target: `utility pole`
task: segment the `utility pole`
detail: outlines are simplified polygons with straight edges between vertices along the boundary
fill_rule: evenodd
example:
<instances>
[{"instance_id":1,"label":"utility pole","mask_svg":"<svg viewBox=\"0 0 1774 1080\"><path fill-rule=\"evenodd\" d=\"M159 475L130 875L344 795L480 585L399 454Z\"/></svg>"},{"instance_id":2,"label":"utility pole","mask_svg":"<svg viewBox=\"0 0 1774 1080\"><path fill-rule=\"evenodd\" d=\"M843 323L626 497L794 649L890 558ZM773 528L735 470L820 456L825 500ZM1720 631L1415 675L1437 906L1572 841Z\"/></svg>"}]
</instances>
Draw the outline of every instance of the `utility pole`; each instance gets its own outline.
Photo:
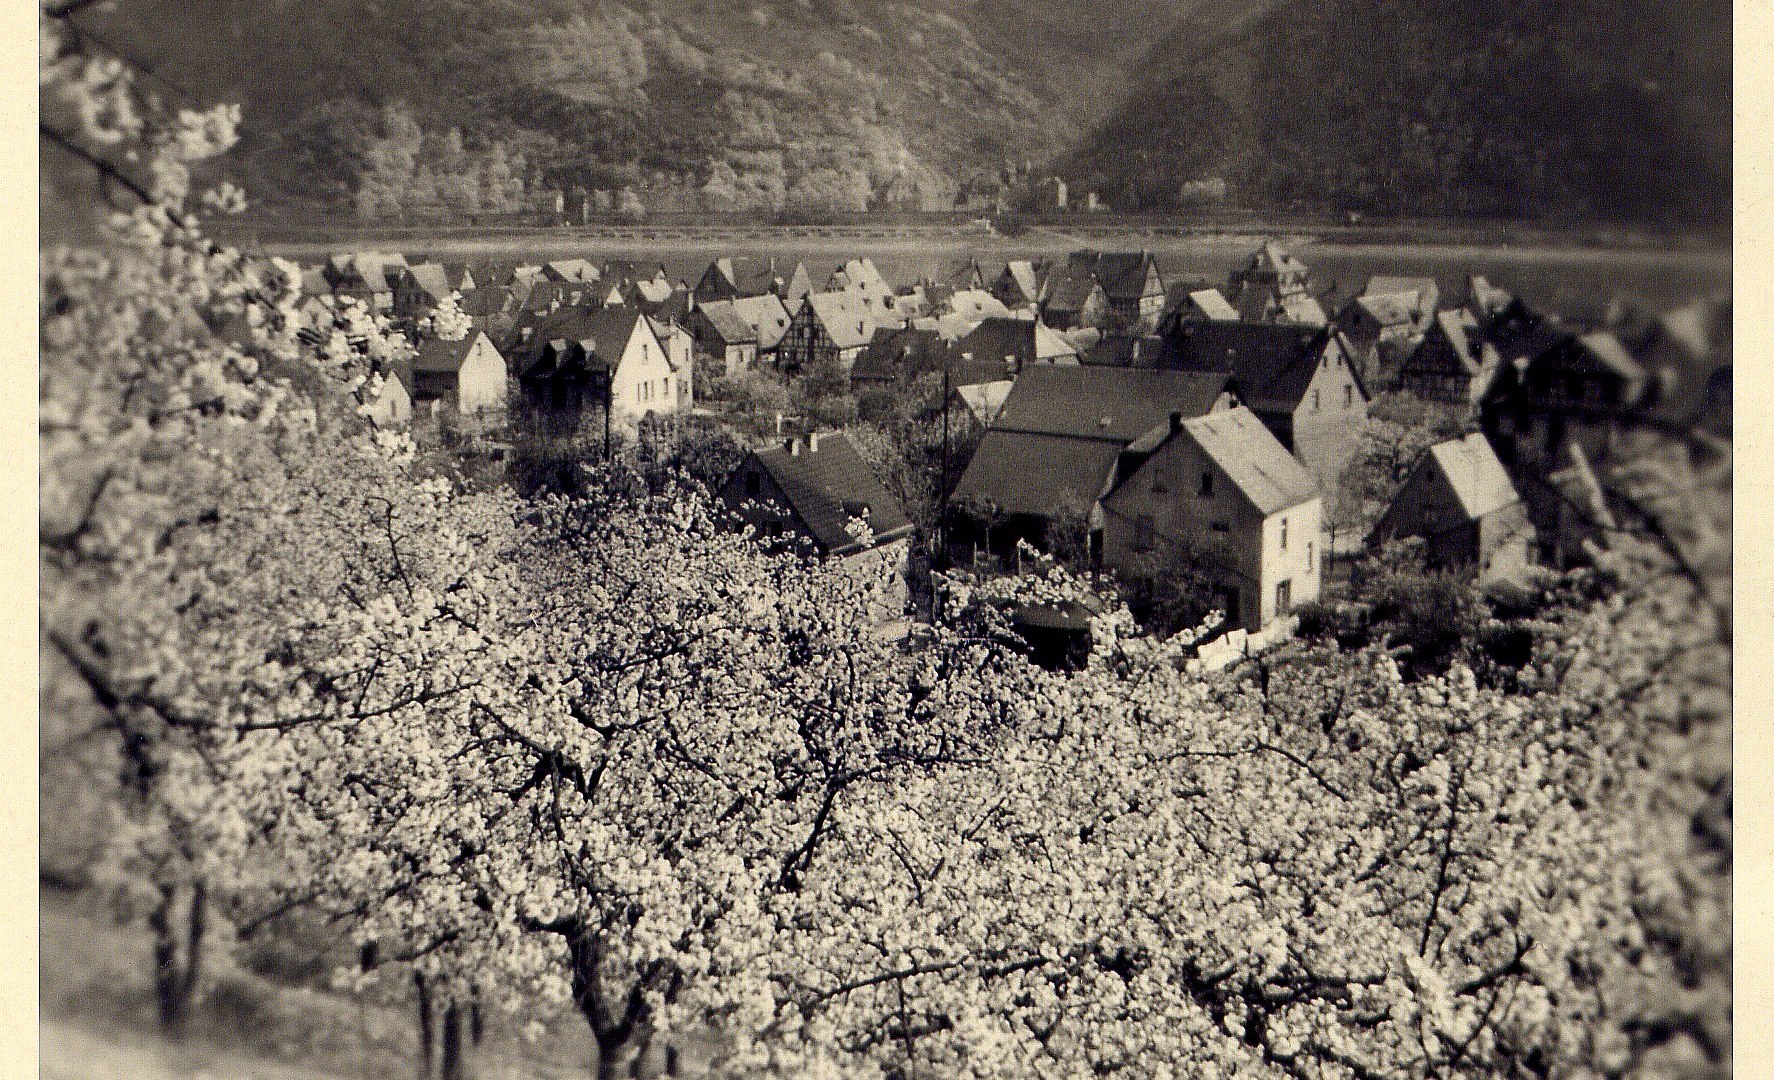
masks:
<instances>
[{"instance_id":1,"label":"utility pole","mask_svg":"<svg viewBox=\"0 0 1774 1080\"><path fill-rule=\"evenodd\" d=\"M947 546L947 511L950 483L950 418L952 365L951 358L945 354L943 371L944 377L941 406L942 412L942 434L941 473L939 493L939 513L937 525L938 559L946 566Z\"/></svg>"},{"instance_id":2,"label":"utility pole","mask_svg":"<svg viewBox=\"0 0 1774 1080\"><path fill-rule=\"evenodd\" d=\"M604 414L603 454L606 465L611 461L611 414L613 407L613 370L606 372L606 394Z\"/></svg>"}]
</instances>

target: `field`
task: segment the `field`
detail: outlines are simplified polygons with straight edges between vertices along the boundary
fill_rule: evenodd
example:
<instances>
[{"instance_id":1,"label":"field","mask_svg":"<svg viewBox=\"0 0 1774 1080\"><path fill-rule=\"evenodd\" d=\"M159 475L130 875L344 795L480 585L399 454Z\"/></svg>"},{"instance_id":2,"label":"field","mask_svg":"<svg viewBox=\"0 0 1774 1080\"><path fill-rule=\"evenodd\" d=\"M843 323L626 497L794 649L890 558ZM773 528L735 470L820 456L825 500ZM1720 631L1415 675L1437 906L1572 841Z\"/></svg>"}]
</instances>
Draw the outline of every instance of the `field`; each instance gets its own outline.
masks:
<instances>
[{"instance_id":1,"label":"field","mask_svg":"<svg viewBox=\"0 0 1774 1080\"><path fill-rule=\"evenodd\" d=\"M1218 283L1264 239L1279 239L1312 268L1317 286L1335 285L1339 296L1351 296L1371 274L1435 276L1445 297L1460 299L1467 274L1480 273L1544 308L1574 317L1594 316L1617 294L1661 305L1676 305L1699 295L1730 292L1732 258L1727 248L1710 244L1574 233L1566 236L1524 229L1518 242L1492 229L1425 228L1420 239L1402 239L1394 229L1324 229L1276 234L1257 228L1210 232L1160 225L1105 228L1035 227L1012 238L967 225L908 224L891 228L857 225L742 227L686 224L578 229L341 231L333 236L257 241L246 235L237 238L251 249L312 261L334 250L372 247L443 260L585 257L661 261L674 278L694 282L713 254L775 258L789 266L805 260L817 283L830 268L846 258L868 256L896 283L944 273L970 254L987 266L1010 258L1051 257L1083 247L1154 251L1167 279L1202 277Z\"/></svg>"}]
</instances>

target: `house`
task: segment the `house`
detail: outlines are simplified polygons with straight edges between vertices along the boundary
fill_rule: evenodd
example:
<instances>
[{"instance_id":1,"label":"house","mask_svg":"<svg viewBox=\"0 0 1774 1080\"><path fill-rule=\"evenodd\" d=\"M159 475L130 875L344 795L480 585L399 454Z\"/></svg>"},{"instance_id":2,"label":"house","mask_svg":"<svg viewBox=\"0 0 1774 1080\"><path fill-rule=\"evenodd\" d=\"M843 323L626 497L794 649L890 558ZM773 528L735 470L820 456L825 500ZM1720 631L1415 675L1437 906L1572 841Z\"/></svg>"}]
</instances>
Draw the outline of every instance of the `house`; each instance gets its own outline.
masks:
<instances>
[{"instance_id":1,"label":"house","mask_svg":"<svg viewBox=\"0 0 1774 1080\"><path fill-rule=\"evenodd\" d=\"M1164 284L1155 259L1148 251L1136 252L1107 252L1094 255L1093 273L1103 289L1111 311L1122 328L1134 333L1150 333L1156 330L1166 299Z\"/></svg>"},{"instance_id":2,"label":"house","mask_svg":"<svg viewBox=\"0 0 1774 1080\"><path fill-rule=\"evenodd\" d=\"M939 317L953 315L970 324L975 324L989 318L1009 318L1013 315L1009 308L991 293L981 289L954 291L942 302L933 306L933 312Z\"/></svg>"},{"instance_id":3,"label":"house","mask_svg":"<svg viewBox=\"0 0 1774 1080\"><path fill-rule=\"evenodd\" d=\"M1131 448L1135 462L1102 501L1103 564L1131 577L1186 573L1200 575L1222 603L1228 628L1260 631L1288 615L1293 606L1316 599L1321 589L1321 498L1318 486L1254 413L1241 406L1191 417L1173 413L1166 424Z\"/></svg>"},{"instance_id":4,"label":"house","mask_svg":"<svg viewBox=\"0 0 1774 1080\"><path fill-rule=\"evenodd\" d=\"M981 546L1001 556L1010 553L1019 539L1043 548L1051 526L1069 514L1084 515L1095 529L1095 505L1115 477L1117 463L1127 446L1178 412L1189 418L1239 403L1229 377L1224 374L1035 364L1021 371L991 427L985 433L951 497L951 541L958 546Z\"/></svg>"},{"instance_id":5,"label":"house","mask_svg":"<svg viewBox=\"0 0 1774 1080\"><path fill-rule=\"evenodd\" d=\"M1278 244L1271 241L1262 245L1249 259L1244 267L1233 270L1228 279L1227 296L1243 320L1253 322L1285 322L1308 326L1323 326L1329 321L1322 305L1310 290L1310 274L1307 267Z\"/></svg>"},{"instance_id":6,"label":"house","mask_svg":"<svg viewBox=\"0 0 1774 1080\"><path fill-rule=\"evenodd\" d=\"M1349 301L1337 315L1336 325L1352 347L1351 356L1366 386L1375 392L1393 388L1405 359L1416 344L1420 315L1413 295L1401 293L1364 294Z\"/></svg>"},{"instance_id":7,"label":"house","mask_svg":"<svg viewBox=\"0 0 1774 1080\"><path fill-rule=\"evenodd\" d=\"M1013 380L1003 379L994 381L955 386L952 391L952 403L962 407L980 428L989 427L997 419L1014 384Z\"/></svg>"},{"instance_id":8,"label":"house","mask_svg":"<svg viewBox=\"0 0 1774 1080\"><path fill-rule=\"evenodd\" d=\"M738 298L732 301L735 312L755 329L757 337L757 351L760 358L769 358L775 356L791 322L790 313L780 298L770 292L756 296Z\"/></svg>"},{"instance_id":9,"label":"house","mask_svg":"<svg viewBox=\"0 0 1774 1080\"><path fill-rule=\"evenodd\" d=\"M559 420L573 422L588 408L609 403L611 419L631 423L647 415L685 411L691 403L680 396L679 373L673 369L666 347L659 340L648 318L631 308L566 309L540 325L530 341L516 355L520 383L527 403Z\"/></svg>"},{"instance_id":10,"label":"house","mask_svg":"<svg viewBox=\"0 0 1774 1080\"><path fill-rule=\"evenodd\" d=\"M955 343L958 350L978 360L989 362L1002 361L1007 372L1013 376L1026 366L1036 364L1076 364L1080 361L1076 352L1066 340L1038 320L1024 319L1007 316L987 317Z\"/></svg>"},{"instance_id":11,"label":"house","mask_svg":"<svg viewBox=\"0 0 1774 1080\"><path fill-rule=\"evenodd\" d=\"M412 376L410 369L402 365L398 365L384 374L380 388L374 397L365 402L365 413L378 428L402 427L410 421L414 410L410 387Z\"/></svg>"},{"instance_id":12,"label":"house","mask_svg":"<svg viewBox=\"0 0 1774 1080\"><path fill-rule=\"evenodd\" d=\"M1348 360L1348 345L1334 330L1279 323L1180 322L1173 327L1160 364L1185 370L1225 372L1231 376L1240 397L1312 476L1321 491L1333 491L1343 469L1358 449L1360 432L1366 418L1368 397L1358 374Z\"/></svg>"},{"instance_id":13,"label":"house","mask_svg":"<svg viewBox=\"0 0 1774 1080\"><path fill-rule=\"evenodd\" d=\"M449 283L448 273L443 265L436 263L423 263L404 267L398 271L393 292L393 312L397 317L417 318L431 313L456 291Z\"/></svg>"},{"instance_id":14,"label":"house","mask_svg":"<svg viewBox=\"0 0 1774 1080\"><path fill-rule=\"evenodd\" d=\"M773 259L762 263L743 258L737 259L722 256L713 260L691 291L696 304L728 300L774 292L780 295L788 290L789 284L777 275ZM805 277L804 267L797 266L797 273Z\"/></svg>"},{"instance_id":15,"label":"house","mask_svg":"<svg viewBox=\"0 0 1774 1080\"><path fill-rule=\"evenodd\" d=\"M689 412L694 406L694 342L687 329L674 321L647 315L646 320L656 339L665 350L667 360L676 380L676 411Z\"/></svg>"},{"instance_id":16,"label":"house","mask_svg":"<svg viewBox=\"0 0 1774 1080\"><path fill-rule=\"evenodd\" d=\"M846 293L866 312L880 322L890 318L895 314L895 291L869 258L849 260L834 271L826 285L826 291Z\"/></svg>"},{"instance_id":17,"label":"house","mask_svg":"<svg viewBox=\"0 0 1774 1080\"><path fill-rule=\"evenodd\" d=\"M836 365L847 369L867 345L874 334L876 321L856 294L828 291L808 294L791 320L788 330L779 343L777 365L780 370L793 374L814 365Z\"/></svg>"},{"instance_id":18,"label":"house","mask_svg":"<svg viewBox=\"0 0 1774 1080\"><path fill-rule=\"evenodd\" d=\"M598 267L589 260L582 258L573 258L546 262L541 268L541 276L547 280L563 283L588 284L598 282L601 276Z\"/></svg>"},{"instance_id":19,"label":"house","mask_svg":"<svg viewBox=\"0 0 1774 1080\"><path fill-rule=\"evenodd\" d=\"M876 615L887 619L902 614L908 597L906 569L913 527L902 506L894 499L842 433L813 433L778 447L753 451L742 461L717 494L719 499L762 539L810 551L845 573L862 575L879 586Z\"/></svg>"},{"instance_id":20,"label":"house","mask_svg":"<svg viewBox=\"0 0 1774 1080\"><path fill-rule=\"evenodd\" d=\"M1630 334L1622 332L1623 343L1655 382L1655 399L1649 406L1653 421L1664 428L1729 440L1732 432L1732 304L1728 298L1701 298L1651 317Z\"/></svg>"},{"instance_id":21,"label":"house","mask_svg":"<svg viewBox=\"0 0 1774 1080\"><path fill-rule=\"evenodd\" d=\"M420 408L442 403L462 414L495 410L505 406L508 374L506 361L485 333L473 329L458 341L428 338L419 342L413 362L413 401Z\"/></svg>"},{"instance_id":22,"label":"house","mask_svg":"<svg viewBox=\"0 0 1774 1080\"><path fill-rule=\"evenodd\" d=\"M1398 388L1424 399L1475 411L1500 363L1498 347L1482 333L1479 317L1467 308L1437 312L1428 332L1406 357L1398 371Z\"/></svg>"},{"instance_id":23,"label":"house","mask_svg":"<svg viewBox=\"0 0 1774 1080\"><path fill-rule=\"evenodd\" d=\"M1424 542L1427 565L1437 569L1474 568L1482 579L1518 580L1528 563L1534 535L1525 506L1501 461L1483 435L1477 433L1439 443L1426 450L1369 534L1368 546L1377 547L1408 538L1419 538Z\"/></svg>"},{"instance_id":24,"label":"house","mask_svg":"<svg viewBox=\"0 0 1774 1080\"><path fill-rule=\"evenodd\" d=\"M1106 322L1110 311L1109 298L1095 275L1093 258L1074 256L1052 270L1045 281L1038 309L1041 319L1052 328L1063 330L1079 327L1100 327Z\"/></svg>"},{"instance_id":25,"label":"house","mask_svg":"<svg viewBox=\"0 0 1774 1080\"><path fill-rule=\"evenodd\" d=\"M986 279L983 268L976 257L970 256L950 266L940 280L956 290L977 290L986 288Z\"/></svg>"},{"instance_id":26,"label":"house","mask_svg":"<svg viewBox=\"0 0 1774 1080\"><path fill-rule=\"evenodd\" d=\"M1098 336L1078 355L1081 363L1097 366L1132 367L1159 367L1167 345L1165 337L1154 335L1139 335L1118 333Z\"/></svg>"},{"instance_id":27,"label":"house","mask_svg":"<svg viewBox=\"0 0 1774 1080\"><path fill-rule=\"evenodd\" d=\"M1031 311L1040 303L1045 265L1029 260L1010 260L990 285L990 292L1011 311Z\"/></svg>"},{"instance_id":28,"label":"house","mask_svg":"<svg viewBox=\"0 0 1774 1080\"><path fill-rule=\"evenodd\" d=\"M737 312L733 301L710 301L698 305L687 315L687 323L699 353L711 359L716 373L729 376L750 370L758 356L758 330Z\"/></svg>"},{"instance_id":29,"label":"house","mask_svg":"<svg viewBox=\"0 0 1774 1080\"><path fill-rule=\"evenodd\" d=\"M1433 277L1376 275L1369 278L1359 297L1400 297L1410 308L1417 333L1427 332L1438 308L1440 294L1438 284Z\"/></svg>"},{"instance_id":30,"label":"house","mask_svg":"<svg viewBox=\"0 0 1774 1080\"><path fill-rule=\"evenodd\" d=\"M1480 424L1505 464L1518 476L1523 472L1544 476L1566 442L1578 442L1591 462L1606 465L1620 447L1621 435L1635 423L1639 411L1654 404L1656 385L1649 373L1610 330L1578 334L1543 324L1533 333L1515 336L1500 347L1502 361L1479 406Z\"/></svg>"},{"instance_id":31,"label":"house","mask_svg":"<svg viewBox=\"0 0 1774 1080\"><path fill-rule=\"evenodd\" d=\"M1188 292L1178 307L1178 318L1202 321L1239 321L1240 313L1218 289L1208 288Z\"/></svg>"},{"instance_id":32,"label":"house","mask_svg":"<svg viewBox=\"0 0 1774 1080\"><path fill-rule=\"evenodd\" d=\"M877 328L867 347L859 355L851 367L850 376L852 388L908 386L924 373L940 371L956 359L952 343L933 328L908 325ZM1001 366L993 376L1004 377Z\"/></svg>"}]
</instances>

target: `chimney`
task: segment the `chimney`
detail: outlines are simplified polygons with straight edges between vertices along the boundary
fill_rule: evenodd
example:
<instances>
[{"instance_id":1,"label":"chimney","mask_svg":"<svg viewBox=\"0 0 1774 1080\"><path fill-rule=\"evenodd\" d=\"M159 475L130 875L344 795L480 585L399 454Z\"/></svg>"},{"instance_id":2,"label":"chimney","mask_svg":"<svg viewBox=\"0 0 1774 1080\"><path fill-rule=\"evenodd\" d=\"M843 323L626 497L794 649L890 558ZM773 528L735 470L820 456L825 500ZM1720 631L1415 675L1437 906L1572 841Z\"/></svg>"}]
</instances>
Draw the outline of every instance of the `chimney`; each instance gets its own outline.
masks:
<instances>
[{"instance_id":1,"label":"chimney","mask_svg":"<svg viewBox=\"0 0 1774 1080\"><path fill-rule=\"evenodd\" d=\"M780 411L775 412L775 431L778 436L782 435L784 420L784 414Z\"/></svg>"},{"instance_id":2,"label":"chimney","mask_svg":"<svg viewBox=\"0 0 1774 1080\"><path fill-rule=\"evenodd\" d=\"M820 437L819 433L809 433L806 438L806 448L809 453L817 452L819 447Z\"/></svg>"},{"instance_id":3,"label":"chimney","mask_svg":"<svg viewBox=\"0 0 1774 1080\"><path fill-rule=\"evenodd\" d=\"M1178 411L1174 411L1170 413L1170 432L1173 434L1180 432L1182 428L1184 418L1182 412Z\"/></svg>"},{"instance_id":4,"label":"chimney","mask_svg":"<svg viewBox=\"0 0 1774 1080\"><path fill-rule=\"evenodd\" d=\"M792 437L784 442L784 446L791 457L797 457L801 456L802 450L802 440L798 437Z\"/></svg>"}]
</instances>

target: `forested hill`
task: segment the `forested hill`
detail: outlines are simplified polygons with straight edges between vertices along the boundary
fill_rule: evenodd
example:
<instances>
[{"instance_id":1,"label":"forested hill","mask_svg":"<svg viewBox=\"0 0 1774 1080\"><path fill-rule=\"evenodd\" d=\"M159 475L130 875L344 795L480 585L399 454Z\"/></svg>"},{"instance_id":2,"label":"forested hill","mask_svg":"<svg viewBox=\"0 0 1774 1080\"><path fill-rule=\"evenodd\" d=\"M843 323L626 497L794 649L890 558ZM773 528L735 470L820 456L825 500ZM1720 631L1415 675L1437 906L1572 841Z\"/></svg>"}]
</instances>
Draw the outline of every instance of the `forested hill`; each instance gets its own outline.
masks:
<instances>
[{"instance_id":1,"label":"forested hill","mask_svg":"<svg viewBox=\"0 0 1774 1080\"><path fill-rule=\"evenodd\" d=\"M1731 185L1731 9L1721 0L1691 5L1654 0L1249 0L1215 21L1186 20L1155 46L1140 67L1144 74L1120 109L1071 155L1062 172L1079 186L1099 189L1112 205L1162 208L1218 192L1239 205L1446 215L1470 214L1683 222L1728 220Z\"/></svg>"},{"instance_id":2,"label":"forested hill","mask_svg":"<svg viewBox=\"0 0 1774 1080\"><path fill-rule=\"evenodd\" d=\"M1171 209L1203 194L1245 207L1649 220L1722 216L1730 187L1730 10L1719 0L1694 8L1656 0L1098 0L327 0L124 0L82 11L78 24L159 75L168 93L244 104L244 141L225 164L261 201L380 218L454 217L528 207L557 190L602 210L951 208L962 198L1013 197L1051 170L1118 208Z\"/></svg>"},{"instance_id":3,"label":"forested hill","mask_svg":"<svg viewBox=\"0 0 1774 1080\"><path fill-rule=\"evenodd\" d=\"M379 211L476 202L486 210L508 209L522 187L634 194L646 208L950 209L960 191L994 192L1008 171L1055 158L1124 97L1124 73L1186 4L1163 0L1108 0L1085 6L1065 0L415 0L120 0L113 10L81 14L81 23L170 79L212 99L237 99L245 105L244 141L231 162L260 197Z\"/></svg>"}]
</instances>

